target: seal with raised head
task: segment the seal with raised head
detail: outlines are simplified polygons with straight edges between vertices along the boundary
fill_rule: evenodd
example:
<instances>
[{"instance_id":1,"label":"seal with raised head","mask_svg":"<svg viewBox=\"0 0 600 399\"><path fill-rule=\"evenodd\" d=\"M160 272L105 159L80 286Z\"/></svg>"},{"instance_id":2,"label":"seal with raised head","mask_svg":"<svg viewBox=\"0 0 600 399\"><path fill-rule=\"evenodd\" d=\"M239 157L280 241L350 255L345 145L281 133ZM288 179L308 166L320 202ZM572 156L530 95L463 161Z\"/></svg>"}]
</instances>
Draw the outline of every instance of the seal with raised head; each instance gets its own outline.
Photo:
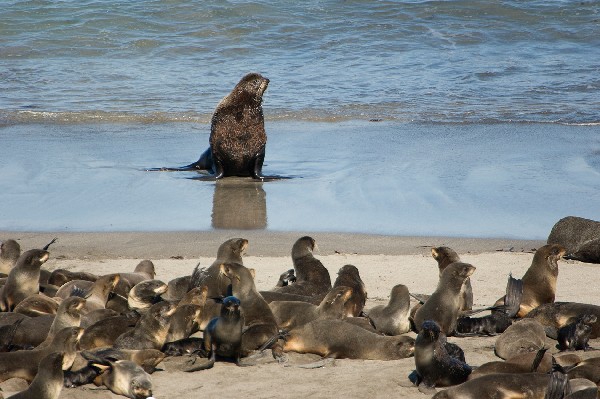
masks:
<instances>
[{"instance_id":1,"label":"seal with raised head","mask_svg":"<svg viewBox=\"0 0 600 399\"><path fill-rule=\"evenodd\" d=\"M136 284L132 288L129 292L127 301L129 309L142 313L146 312L152 305L162 300L161 295L167 291L168 287L163 281L153 279L151 280L146 280Z\"/></svg>"},{"instance_id":2,"label":"seal with raised head","mask_svg":"<svg viewBox=\"0 0 600 399\"><path fill-rule=\"evenodd\" d=\"M63 371L64 353L60 352L52 352L43 358L39 363L38 370L29 387L25 390L14 395L9 398L18 399L58 399L63 387Z\"/></svg>"},{"instance_id":3,"label":"seal with raised head","mask_svg":"<svg viewBox=\"0 0 600 399\"><path fill-rule=\"evenodd\" d=\"M387 305L380 305L366 311L367 315L372 321L375 326L376 330L388 335L400 335L406 333L410 330L409 311L410 313L410 297L408 289L405 285L399 284L392 288L389 301Z\"/></svg>"},{"instance_id":4,"label":"seal with raised head","mask_svg":"<svg viewBox=\"0 0 600 399\"><path fill-rule=\"evenodd\" d=\"M422 324L416 339L414 353L416 372L410 375L409 378L414 384L418 386L420 391L428 393L436 387L445 386L451 386L465 382L473 369L462 359L454 357L448 352L448 349L445 334L441 331L440 327L434 320L425 320Z\"/></svg>"},{"instance_id":5,"label":"seal with raised head","mask_svg":"<svg viewBox=\"0 0 600 399\"><path fill-rule=\"evenodd\" d=\"M249 176L255 179L264 179L262 172L267 138L264 126L264 119L262 105L263 95L269 83L268 79L257 73L249 73L242 78L228 95L221 100L214 111L211 122L211 131L209 141L210 146L200 157L196 162L180 168L163 168L150 170L173 170L177 171L194 170L206 170L213 174L216 179L229 176Z\"/></svg>"},{"instance_id":6,"label":"seal with raised head","mask_svg":"<svg viewBox=\"0 0 600 399\"><path fill-rule=\"evenodd\" d=\"M314 238L307 236L303 236L296 241L292 248L292 258L296 279L296 283L281 287L276 287L270 291L277 293L288 294L310 297L314 297L319 303L327 293L332 288L331 279L328 271L319 260L314 257L313 252L316 244ZM277 300L277 296L271 296L271 300ZM286 300L285 296L280 300Z\"/></svg>"},{"instance_id":7,"label":"seal with raised head","mask_svg":"<svg viewBox=\"0 0 600 399\"><path fill-rule=\"evenodd\" d=\"M357 317L361 315L363 311L367 298L367 294L366 287L361 278L357 267L348 264L343 266L338 272L338 276L333 284L333 288L341 286L349 287L352 291L352 296L345 302L347 317Z\"/></svg>"},{"instance_id":8,"label":"seal with raised head","mask_svg":"<svg viewBox=\"0 0 600 399\"><path fill-rule=\"evenodd\" d=\"M432 256L438 264L439 273L440 279L444 269L453 262L460 262L460 257L454 250L448 247L443 246L441 247L435 247L431 249ZM467 278L462 288L461 295L462 300L460 310L462 311L472 309L473 301L473 294L470 279Z\"/></svg>"},{"instance_id":9,"label":"seal with raised head","mask_svg":"<svg viewBox=\"0 0 600 399\"><path fill-rule=\"evenodd\" d=\"M471 264L459 262L455 262L445 268L435 291L416 312L414 318L414 326L418 333L425 320L434 320L440 327L442 332L447 335L453 334L455 331L462 301L462 287L465 280L474 273L476 268Z\"/></svg>"},{"instance_id":10,"label":"seal with raised head","mask_svg":"<svg viewBox=\"0 0 600 399\"><path fill-rule=\"evenodd\" d=\"M285 336L284 350L302 353L311 353L330 358L343 358L373 360L394 360L406 358L412 356L414 349L414 338L407 336L385 336L376 334L356 325L341 320L327 319L318 319L291 330Z\"/></svg>"},{"instance_id":11,"label":"seal with raised head","mask_svg":"<svg viewBox=\"0 0 600 399\"><path fill-rule=\"evenodd\" d=\"M165 343L169 331L170 323L170 318L176 310L176 305L169 302L160 302L153 305L140 319L133 330L128 331L119 336L114 343L114 347L122 349L155 349L160 350Z\"/></svg>"},{"instance_id":12,"label":"seal with raised head","mask_svg":"<svg viewBox=\"0 0 600 399\"><path fill-rule=\"evenodd\" d=\"M0 274L8 275L10 271L16 263L21 253L21 248L17 241L10 239L0 242Z\"/></svg>"},{"instance_id":13,"label":"seal with raised head","mask_svg":"<svg viewBox=\"0 0 600 399\"><path fill-rule=\"evenodd\" d=\"M108 274L99 277L96 281L93 282L85 280L73 280L60 287L56 294L56 296L64 299L71 296L76 292L76 295L84 297L86 299L85 312L89 312L95 310L105 308L109 299L109 295L114 291L121 278L119 274ZM77 288L82 291L78 293Z\"/></svg>"},{"instance_id":14,"label":"seal with raised head","mask_svg":"<svg viewBox=\"0 0 600 399\"><path fill-rule=\"evenodd\" d=\"M0 310L5 311L11 311L24 299L28 296L39 293L40 267L49 259L49 252L38 249L33 249L25 252L20 256L14 268L10 271L5 285L0 290Z\"/></svg>"}]
</instances>

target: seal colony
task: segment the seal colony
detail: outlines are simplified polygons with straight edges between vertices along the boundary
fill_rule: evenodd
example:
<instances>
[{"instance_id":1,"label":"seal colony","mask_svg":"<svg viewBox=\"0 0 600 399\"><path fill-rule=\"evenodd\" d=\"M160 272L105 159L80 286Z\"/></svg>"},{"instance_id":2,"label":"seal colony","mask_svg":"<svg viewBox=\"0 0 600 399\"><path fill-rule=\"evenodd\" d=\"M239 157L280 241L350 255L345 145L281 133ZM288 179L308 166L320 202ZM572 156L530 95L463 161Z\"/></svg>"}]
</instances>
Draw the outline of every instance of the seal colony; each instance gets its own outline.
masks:
<instances>
[{"instance_id":1,"label":"seal colony","mask_svg":"<svg viewBox=\"0 0 600 399\"><path fill-rule=\"evenodd\" d=\"M493 304L493 299L481 300L480 273L485 269L462 252L465 263L449 264L445 271L450 276L428 285L433 303L440 302L443 324L450 326L440 330L426 301L419 314L431 314L421 324L425 329L405 333L410 309L408 292L416 279L423 279L430 273L432 282L438 278L435 261L428 257L431 268L414 276L396 271L393 281L382 279L385 287L377 288L372 277L365 279L368 270L358 258L353 260L340 259L340 264L333 266L330 259L314 251L316 239L306 236L288 244L292 254L304 255L288 257L266 276L259 257L248 264L245 252L257 255L250 240L239 238L214 243L214 259L200 262L208 268L194 267L197 261L175 260L188 264L188 275L175 275L155 259L151 272L136 284L128 283L128 293L119 301L114 301L122 292L115 280L124 281L138 261L125 268L91 276L94 281L108 281L112 297L95 301L96 307L88 309L79 295L95 297L86 283L73 284L61 271L61 285L70 284L73 295L60 299L38 292L20 301L29 303L27 316L16 311L0 313L0 341L11 356L41 360L54 346L15 351L22 348L11 347L16 333L26 320L61 317L61 322L52 327L58 346L62 338L60 328L79 328L88 317L96 320L72 337L86 345L87 351L76 351L76 360L65 366L65 383L69 387L94 383L126 397L147 397L160 390L157 379L164 383L164 371L155 372L156 368L168 370L169 379L177 380L178 372L203 370L202 364L210 364L213 369L187 374L187 380L201 379L207 383L217 371L259 363L273 363L272 367L279 367L278 362L294 367L336 367L331 358L374 359L383 374L388 361L395 367L408 364L424 382L422 387L409 388L417 395L424 396L419 390L433 394L433 390L444 392L445 386L466 387L461 392L477 398L477 368L482 362L475 360L485 352L489 361L495 341L502 342L497 350L505 355L510 365L519 364L521 372L530 372L528 365L547 338L524 353L510 349L516 339L507 334L503 342L501 336L464 338L452 337L457 320L464 316L460 312L463 289L455 281L471 280L475 308ZM580 304L583 314L578 316L578 306L560 307L536 313L534 308L526 317L536 324L536 334L554 331L559 340L545 345L544 366L536 369L541 376L548 372L551 354L567 363L567 377L571 366L573 377L595 377L593 357L600 357L588 348L598 346L591 339L597 318L592 304ZM278 292L281 287L297 285L290 266L298 267L300 277L316 272L339 276L333 285L329 279L317 279L329 287L323 295L312 282L296 301L290 301L290 296L267 304L260 292ZM184 308L194 327L178 328L178 345L194 355L175 356L161 352L175 312ZM554 273L565 265L559 256L565 251L540 248L538 254L551 254L552 276L560 281L560 273ZM526 266L537 267L540 256L519 257L524 271L514 274L519 277L527 275ZM393 380L398 388L410 384L409 373L394 373ZM63 388L59 397L88 397L78 388ZM474 340L486 341L476 356L462 345ZM41 268L47 271L64 263L55 261L51 249ZM41 295L61 305L54 308L27 299ZM504 389L517 389L512 384L520 378L497 377ZM502 287L511 269L494 276L494 283ZM559 297L560 284L547 286L548 295ZM99 271L81 261L77 273ZM14 391L14 378L0 385L5 392ZM553 380L541 377L536 390L547 393L545 382ZM246 367L243 375L260 373L259 368ZM488 368L485 376L489 381L490 370L508 370L499 365ZM164 288L175 285L184 294L178 295ZM224 330L219 327L224 317L233 317ZM372 292L379 292L378 306L373 306ZM513 326L527 325L516 317L511 320ZM443 287L448 288L448 300L441 299ZM139 387L137 395L123 380ZM321 356L330 362L312 363ZM276 357L259 355L265 349ZM41 381L56 381L50 377L40 376ZM28 371L28 382L36 376ZM49 314L34 316L45 309ZM359 362L357 368L371 366ZM31 351L35 356L20 355ZM526 337L527 329L518 336ZM13 360L2 363L9 367Z\"/></svg>"}]
</instances>

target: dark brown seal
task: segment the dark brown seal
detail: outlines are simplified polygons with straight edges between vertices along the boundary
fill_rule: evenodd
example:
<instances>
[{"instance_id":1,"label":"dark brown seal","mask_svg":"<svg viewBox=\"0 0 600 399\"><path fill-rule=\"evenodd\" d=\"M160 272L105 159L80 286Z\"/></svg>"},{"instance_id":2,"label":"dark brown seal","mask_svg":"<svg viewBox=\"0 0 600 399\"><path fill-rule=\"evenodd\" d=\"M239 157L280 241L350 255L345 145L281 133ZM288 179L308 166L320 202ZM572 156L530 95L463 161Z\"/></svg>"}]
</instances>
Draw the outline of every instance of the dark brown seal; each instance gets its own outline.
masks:
<instances>
[{"instance_id":1,"label":"dark brown seal","mask_svg":"<svg viewBox=\"0 0 600 399\"><path fill-rule=\"evenodd\" d=\"M572 259L590 263L600 263L600 222L588 219L573 216L569 216L559 220L553 227L547 239L547 244L558 244L564 247L566 251L565 259Z\"/></svg>"},{"instance_id":2,"label":"dark brown seal","mask_svg":"<svg viewBox=\"0 0 600 399\"><path fill-rule=\"evenodd\" d=\"M416 370L409 378L423 392L428 392L436 387L456 385L466 381L472 370L470 366L462 359L454 357L448 352L446 338L445 334L441 331L440 327L434 320L425 320L422 324L415 342L414 354Z\"/></svg>"},{"instance_id":3,"label":"dark brown seal","mask_svg":"<svg viewBox=\"0 0 600 399\"><path fill-rule=\"evenodd\" d=\"M320 302L327 293L332 288L331 279L328 271L319 260L314 257L313 252L316 244L314 239L308 236L305 236L298 239L292 247L292 259L294 267L296 279L295 283L290 285L274 288L272 292L297 295L310 297L314 297Z\"/></svg>"},{"instance_id":4,"label":"dark brown seal","mask_svg":"<svg viewBox=\"0 0 600 399\"><path fill-rule=\"evenodd\" d=\"M30 385L27 389L14 395L9 398L18 399L58 399L63 387L63 371L64 353L60 352L52 352L43 358L40 362L38 367L38 371Z\"/></svg>"},{"instance_id":5,"label":"dark brown seal","mask_svg":"<svg viewBox=\"0 0 600 399\"><path fill-rule=\"evenodd\" d=\"M9 274L6 283L0 290L0 310L5 311L11 311L24 299L28 296L39 293L40 267L49 259L49 254L46 250L33 249L25 252L19 257L16 264Z\"/></svg>"},{"instance_id":6,"label":"dark brown seal","mask_svg":"<svg viewBox=\"0 0 600 399\"><path fill-rule=\"evenodd\" d=\"M597 322L597 317L593 314L584 314L575 321L558 329L558 340L557 348L562 351L583 350L588 350L590 347L588 342L592 331L592 325Z\"/></svg>"},{"instance_id":7,"label":"dark brown seal","mask_svg":"<svg viewBox=\"0 0 600 399\"><path fill-rule=\"evenodd\" d=\"M43 294L36 294L28 296L24 299L14 308L13 312L24 314L29 316L34 317L46 314L56 314L59 304L57 301Z\"/></svg>"},{"instance_id":8,"label":"dark brown seal","mask_svg":"<svg viewBox=\"0 0 600 399\"><path fill-rule=\"evenodd\" d=\"M367 294L366 287L359 274L358 268L352 265L344 265L338 272L338 276L333 284L333 288L341 286L349 287L352 291L352 296L345 302L346 310L346 317L357 317L361 315L363 311L367 298Z\"/></svg>"},{"instance_id":9,"label":"dark brown seal","mask_svg":"<svg viewBox=\"0 0 600 399\"><path fill-rule=\"evenodd\" d=\"M441 276L436 290L416 312L414 318L414 328L419 331L425 320L433 320L440 326L441 330L444 334L449 335L455 332L458 318L462 301L462 287L465 279L474 273L475 267L467 263L455 262L446 267Z\"/></svg>"},{"instance_id":10,"label":"dark brown seal","mask_svg":"<svg viewBox=\"0 0 600 399\"><path fill-rule=\"evenodd\" d=\"M523 319L513 324L504 331L497 339L495 345L495 352L497 356L503 359L510 358L523 353L532 352L536 352L544 348L546 336L542 325L534 320L528 319Z\"/></svg>"},{"instance_id":11,"label":"dark brown seal","mask_svg":"<svg viewBox=\"0 0 600 399\"><path fill-rule=\"evenodd\" d=\"M410 297L408 289L405 285L399 284L392 288L389 301L387 305L382 305L376 306L366 312L375 326L376 330L388 335L398 335L406 333L410 330L409 311L410 313Z\"/></svg>"},{"instance_id":12,"label":"dark brown seal","mask_svg":"<svg viewBox=\"0 0 600 399\"><path fill-rule=\"evenodd\" d=\"M325 319L318 319L290 331L285 337L284 350L302 353L312 353L325 357L376 360L393 360L406 358L412 356L414 348L414 338L407 336L383 336L370 332L359 326L341 320Z\"/></svg>"},{"instance_id":13,"label":"dark brown seal","mask_svg":"<svg viewBox=\"0 0 600 399\"><path fill-rule=\"evenodd\" d=\"M170 318L176 310L176 305L169 302L159 302L151 307L140 319L133 330L125 332L116 339L114 343L114 348L127 349L155 349L160 350L165 343L169 331L170 323Z\"/></svg>"},{"instance_id":14,"label":"dark brown seal","mask_svg":"<svg viewBox=\"0 0 600 399\"><path fill-rule=\"evenodd\" d=\"M196 162L181 168L164 168L152 170L207 170L212 173L216 179L229 176L249 176L255 179L263 179L262 170L265 154L267 138L264 126L264 119L262 107L262 97L268 85L269 80L257 73L249 73L242 78L228 95L223 98L217 106L213 114L211 122L210 146L200 157Z\"/></svg>"},{"instance_id":15,"label":"dark brown seal","mask_svg":"<svg viewBox=\"0 0 600 399\"><path fill-rule=\"evenodd\" d=\"M21 253L21 248L17 241L11 239L0 242L0 274L8 275L16 263Z\"/></svg>"},{"instance_id":16,"label":"dark brown seal","mask_svg":"<svg viewBox=\"0 0 600 399\"><path fill-rule=\"evenodd\" d=\"M439 273L440 279L444 269L453 262L460 262L460 257L454 250L448 247L443 246L430 249L432 256L438 264ZM473 294L470 279L467 278L464 284L461 292L462 296L461 306L460 307L461 311L472 309L473 301Z\"/></svg>"},{"instance_id":17,"label":"dark brown seal","mask_svg":"<svg viewBox=\"0 0 600 399\"><path fill-rule=\"evenodd\" d=\"M526 317L534 319L543 325L547 336L557 340L558 334L558 329L569 324L577 321L582 316L586 314L593 315L600 319L600 306L596 305L571 302L555 302L542 305L531 311ZM596 322L591 325L590 339L594 339L600 337L600 323Z\"/></svg>"},{"instance_id":18,"label":"dark brown seal","mask_svg":"<svg viewBox=\"0 0 600 399\"><path fill-rule=\"evenodd\" d=\"M506 399L521 398L544 399L551 379L550 374L534 373L500 373L496 374L487 375L467 381L462 384L448 388L435 394L432 399L478 399L487 398Z\"/></svg>"},{"instance_id":19,"label":"dark brown seal","mask_svg":"<svg viewBox=\"0 0 600 399\"><path fill-rule=\"evenodd\" d=\"M168 285L159 280L154 279L143 281L133 286L131 290L129 291L127 301L129 309L138 311L139 313L143 313L149 309L154 304L161 301L161 295L167 292Z\"/></svg>"},{"instance_id":20,"label":"dark brown seal","mask_svg":"<svg viewBox=\"0 0 600 399\"><path fill-rule=\"evenodd\" d=\"M527 352L519 354L510 358L505 361L494 361L485 363L474 369L472 373L469 375L469 379L479 378L480 376L501 373L532 373L530 372L546 373L550 372L552 368L552 355L547 352L547 347L536 352Z\"/></svg>"}]
</instances>

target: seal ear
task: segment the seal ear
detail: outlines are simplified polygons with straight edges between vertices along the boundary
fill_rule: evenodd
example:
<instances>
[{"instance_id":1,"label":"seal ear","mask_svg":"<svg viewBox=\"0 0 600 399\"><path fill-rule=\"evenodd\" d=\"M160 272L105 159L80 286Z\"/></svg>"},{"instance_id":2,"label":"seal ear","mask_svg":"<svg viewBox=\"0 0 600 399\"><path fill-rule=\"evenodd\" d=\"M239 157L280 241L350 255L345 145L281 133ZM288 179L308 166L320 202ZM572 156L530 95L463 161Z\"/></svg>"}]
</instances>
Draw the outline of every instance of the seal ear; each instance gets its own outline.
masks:
<instances>
[{"instance_id":1,"label":"seal ear","mask_svg":"<svg viewBox=\"0 0 600 399\"><path fill-rule=\"evenodd\" d=\"M439 254L436 248L432 248L431 250L431 254L433 258L437 260L439 255Z\"/></svg>"},{"instance_id":2,"label":"seal ear","mask_svg":"<svg viewBox=\"0 0 600 399\"><path fill-rule=\"evenodd\" d=\"M253 279L257 278L256 277L256 270L254 268L250 268L248 269Z\"/></svg>"}]
</instances>

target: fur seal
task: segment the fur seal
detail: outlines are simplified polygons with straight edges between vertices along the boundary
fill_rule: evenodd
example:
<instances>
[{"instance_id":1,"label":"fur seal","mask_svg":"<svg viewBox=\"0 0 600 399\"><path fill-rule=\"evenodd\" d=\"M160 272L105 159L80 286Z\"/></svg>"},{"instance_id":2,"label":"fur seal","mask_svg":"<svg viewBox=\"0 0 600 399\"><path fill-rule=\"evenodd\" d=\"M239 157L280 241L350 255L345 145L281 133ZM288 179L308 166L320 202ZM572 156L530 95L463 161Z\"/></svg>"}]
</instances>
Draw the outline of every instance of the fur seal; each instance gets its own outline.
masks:
<instances>
[{"instance_id":1,"label":"fur seal","mask_svg":"<svg viewBox=\"0 0 600 399\"><path fill-rule=\"evenodd\" d=\"M246 327L242 339L242 355L245 356L252 351L260 348L266 343L271 340L279 334L277 323L273 314L267 303L258 292L255 285L253 277L249 269L240 264L234 263L223 263L220 267L221 272L231 280L231 287L232 295L239 299L241 303L241 309L244 316L244 323ZM281 348L277 342L272 347L273 356L280 358L281 354Z\"/></svg>"},{"instance_id":2,"label":"fur seal","mask_svg":"<svg viewBox=\"0 0 600 399\"><path fill-rule=\"evenodd\" d=\"M530 372L546 373L550 372L552 368L552 355L547 352L547 348L544 348L536 352L527 352L519 354L504 361L494 361L485 363L473 370L468 379L470 380L485 375L501 373L532 373Z\"/></svg>"},{"instance_id":3,"label":"fur seal","mask_svg":"<svg viewBox=\"0 0 600 399\"><path fill-rule=\"evenodd\" d=\"M64 353L60 352L52 352L46 356L40 361L37 372L30 385L26 390L9 397L16 399L58 399L63 387L63 373Z\"/></svg>"},{"instance_id":4,"label":"fur seal","mask_svg":"<svg viewBox=\"0 0 600 399\"><path fill-rule=\"evenodd\" d=\"M543 246L536 251L531 265L522 278L523 286L523 297L521 301L520 309L516 316L520 317L524 317L532 310L538 306L547 303L551 303L555 301L556 286L558 274L558 261L565 253L564 247L556 244L552 244Z\"/></svg>"},{"instance_id":5,"label":"fur seal","mask_svg":"<svg viewBox=\"0 0 600 399\"><path fill-rule=\"evenodd\" d=\"M498 357L505 359L515 356L522 353L531 352L536 352L544 347L546 337L543 326L534 320L528 319L523 319L513 324L507 328L505 332L500 335L496 341L495 346L495 352Z\"/></svg>"},{"instance_id":6,"label":"fur seal","mask_svg":"<svg viewBox=\"0 0 600 399\"><path fill-rule=\"evenodd\" d=\"M213 174L215 179L230 176L240 176L263 180L262 169L264 160L267 137L264 126L264 119L262 107L262 97L269 83L268 79L257 73L249 73L242 78L228 95L221 100L214 111L211 121L211 132L209 140L209 147L196 162L180 168L162 168L149 170L173 170L177 171L196 170L206 170Z\"/></svg>"},{"instance_id":7,"label":"fur seal","mask_svg":"<svg viewBox=\"0 0 600 399\"><path fill-rule=\"evenodd\" d=\"M387 305L382 305L376 306L366 312L375 326L376 330L388 335L400 335L406 333L410 330L409 311L410 313L410 298L408 289L405 285L399 284L392 288L389 301Z\"/></svg>"},{"instance_id":8,"label":"fur seal","mask_svg":"<svg viewBox=\"0 0 600 399\"><path fill-rule=\"evenodd\" d=\"M119 274L106 274L108 275L101 276L95 281L93 282L85 280L73 280L60 287L56 294L57 297L65 299L75 294L86 298L85 312L89 312L95 310L105 308L111 293L115 289L121 278ZM75 289L81 289L80 293Z\"/></svg>"},{"instance_id":9,"label":"fur seal","mask_svg":"<svg viewBox=\"0 0 600 399\"><path fill-rule=\"evenodd\" d=\"M302 353L311 353L330 358L342 358L376 360L393 360L406 358L413 355L414 347L414 338L407 336L383 336L370 332L359 326L341 320L325 319L318 319L289 331L285 336L284 351L292 351Z\"/></svg>"},{"instance_id":10,"label":"fur seal","mask_svg":"<svg viewBox=\"0 0 600 399\"><path fill-rule=\"evenodd\" d=\"M473 274L476 268L470 264L460 262L456 262L447 266L442 273L438 286L431 296L416 312L414 318L414 326L418 333L425 320L433 320L440 326L441 330L444 334L449 335L455 332L460 311L460 306L462 299L462 287L466 278Z\"/></svg>"},{"instance_id":11,"label":"fur seal","mask_svg":"<svg viewBox=\"0 0 600 399\"><path fill-rule=\"evenodd\" d=\"M37 347L41 348L51 344L57 333L67 327L80 327L81 317L81 313L85 304L85 299L78 297L69 297L61 302L53 321L50 327L46 339Z\"/></svg>"},{"instance_id":12,"label":"fur seal","mask_svg":"<svg viewBox=\"0 0 600 399\"><path fill-rule=\"evenodd\" d=\"M462 359L454 357L448 352L446 338L439 325L434 320L426 320L422 324L419 332L415 341L414 355L416 370L416 374L412 374L408 377L415 385L419 386L419 390L425 393L433 389L437 386L449 386L459 384L466 381L472 370L470 366L464 361L464 354L460 351Z\"/></svg>"},{"instance_id":13,"label":"fur seal","mask_svg":"<svg viewBox=\"0 0 600 399\"><path fill-rule=\"evenodd\" d=\"M341 286L349 287L352 291L351 297L346 301L345 305L346 307L347 317L357 317L361 315L363 311L367 298L367 294L366 287L359 274L358 268L352 265L344 265L338 272L338 276L333 284L333 288Z\"/></svg>"},{"instance_id":14,"label":"fur seal","mask_svg":"<svg viewBox=\"0 0 600 399\"><path fill-rule=\"evenodd\" d=\"M151 307L140 319L133 330L125 332L116 339L114 343L114 348L127 349L155 349L160 350L166 342L166 338L169 330L170 318L176 310L176 305L169 302L159 302Z\"/></svg>"},{"instance_id":15,"label":"fur seal","mask_svg":"<svg viewBox=\"0 0 600 399\"><path fill-rule=\"evenodd\" d=\"M0 310L5 311L11 311L24 299L28 296L39 293L40 267L49 259L49 252L38 249L34 249L24 252L19 258L15 266L9 273L6 283L0 290Z\"/></svg>"},{"instance_id":16,"label":"fur seal","mask_svg":"<svg viewBox=\"0 0 600 399\"><path fill-rule=\"evenodd\" d=\"M11 239L0 242L0 274L8 275L16 263L21 253L21 248L17 241Z\"/></svg>"},{"instance_id":17,"label":"fur seal","mask_svg":"<svg viewBox=\"0 0 600 399\"><path fill-rule=\"evenodd\" d=\"M118 337L134 328L140 319L140 315L134 311L125 315L121 315L113 316L101 319L86 328L80 342L80 348L83 350L87 350L107 346L113 346Z\"/></svg>"},{"instance_id":18,"label":"fur seal","mask_svg":"<svg viewBox=\"0 0 600 399\"><path fill-rule=\"evenodd\" d=\"M353 292L351 288L343 286L339 286L331 289L318 306L306 302L298 301L272 301L269 305L280 329L286 330L290 330L320 318L342 319L347 316L346 302L352 297Z\"/></svg>"},{"instance_id":19,"label":"fur seal","mask_svg":"<svg viewBox=\"0 0 600 399\"><path fill-rule=\"evenodd\" d=\"M558 244L564 247L566 251L565 259L571 259L589 263L600 263L600 222L588 219L573 216L569 216L559 220L552 228L547 240L547 244Z\"/></svg>"},{"instance_id":20,"label":"fur seal","mask_svg":"<svg viewBox=\"0 0 600 399\"><path fill-rule=\"evenodd\" d=\"M244 318L241 312L239 299L233 296L224 298L221 310L221 315L211 320L204 331L204 348L209 354L209 359L208 363L186 369L189 372L213 368L217 355L234 359L236 364L240 365L240 359L242 355L242 328L244 324Z\"/></svg>"},{"instance_id":21,"label":"fur seal","mask_svg":"<svg viewBox=\"0 0 600 399\"><path fill-rule=\"evenodd\" d=\"M584 314L576 321L566 325L558 329L557 346L560 351L571 350L586 350L590 349L588 342L592 329L591 325L597 323L597 317L593 314Z\"/></svg>"},{"instance_id":22,"label":"fur seal","mask_svg":"<svg viewBox=\"0 0 600 399\"><path fill-rule=\"evenodd\" d=\"M294 243L291 254L295 272L296 282L293 284L281 287L277 287L271 290L273 292L298 295L303 296L314 297L319 303L332 287L330 275L328 271L319 260L314 257L313 252L316 245L315 240L311 237L307 236L303 236Z\"/></svg>"},{"instance_id":23,"label":"fur seal","mask_svg":"<svg viewBox=\"0 0 600 399\"><path fill-rule=\"evenodd\" d=\"M493 398L504 399L517 398L544 399L551 379L550 374L534 373L497 373L483 376L467 381L462 384L448 388L435 394L432 399L470 399Z\"/></svg>"},{"instance_id":24,"label":"fur seal","mask_svg":"<svg viewBox=\"0 0 600 399\"><path fill-rule=\"evenodd\" d=\"M16 377L24 379L29 382L33 380L37 372L38 365L42 359L52 352L64 352L63 368L67 369L71 367L77 353L76 347L84 329L77 327L67 327L56 334L51 344L43 348L38 348L26 351L18 351L14 352L0 353L0 382Z\"/></svg>"},{"instance_id":25,"label":"fur seal","mask_svg":"<svg viewBox=\"0 0 600 399\"><path fill-rule=\"evenodd\" d=\"M453 262L460 262L460 257L454 250L448 247L443 246L441 247L436 247L431 249L432 256L438 264L439 273L440 279L444 269ZM473 296L472 287L470 282L470 278L467 277L461 291L461 301L460 310L463 311L472 309L473 301Z\"/></svg>"},{"instance_id":26,"label":"fur seal","mask_svg":"<svg viewBox=\"0 0 600 399\"><path fill-rule=\"evenodd\" d=\"M582 316L586 314L593 315L600 319L600 306L596 305L571 302L555 302L541 305L527 314L526 318L534 319L543 325L546 332L546 335L554 339L558 339L558 329L569 324L577 321ZM594 339L600 337L600 323L596 322L591 325L590 339Z\"/></svg>"},{"instance_id":27,"label":"fur seal","mask_svg":"<svg viewBox=\"0 0 600 399\"><path fill-rule=\"evenodd\" d=\"M208 287L207 297L212 298L219 297L223 298L229 295L231 281L221 273L220 267L222 263L234 263L243 264L242 256L248 247L248 240L241 238L232 238L222 243L218 248L216 260L206 269L198 269L199 265L195 268L191 278L190 288L199 287L204 285Z\"/></svg>"},{"instance_id":28,"label":"fur seal","mask_svg":"<svg viewBox=\"0 0 600 399\"><path fill-rule=\"evenodd\" d=\"M14 308L13 312L24 314L28 316L34 317L39 316L45 314L56 314L59 304L57 301L43 294L35 294L29 296L24 299Z\"/></svg>"},{"instance_id":29,"label":"fur seal","mask_svg":"<svg viewBox=\"0 0 600 399\"><path fill-rule=\"evenodd\" d=\"M91 273L85 272L74 272L69 270L63 269L54 269L50 274L48 279L48 283L57 287L60 287L70 281L75 280L84 280L93 282L97 280L98 276Z\"/></svg>"},{"instance_id":30,"label":"fur seal","mask_svg":"<svg viewBox=\"0 0 600 399\"><path fill-rule=\"evenodd\" d=\"M146 311L154 304L161 301L161 295L167 292L168 286L163 281L153 279L143 281L133 286L129 292L127 301L129 309L138 311L138 312L142 313Z\"/></svg>"}]
</instances>

